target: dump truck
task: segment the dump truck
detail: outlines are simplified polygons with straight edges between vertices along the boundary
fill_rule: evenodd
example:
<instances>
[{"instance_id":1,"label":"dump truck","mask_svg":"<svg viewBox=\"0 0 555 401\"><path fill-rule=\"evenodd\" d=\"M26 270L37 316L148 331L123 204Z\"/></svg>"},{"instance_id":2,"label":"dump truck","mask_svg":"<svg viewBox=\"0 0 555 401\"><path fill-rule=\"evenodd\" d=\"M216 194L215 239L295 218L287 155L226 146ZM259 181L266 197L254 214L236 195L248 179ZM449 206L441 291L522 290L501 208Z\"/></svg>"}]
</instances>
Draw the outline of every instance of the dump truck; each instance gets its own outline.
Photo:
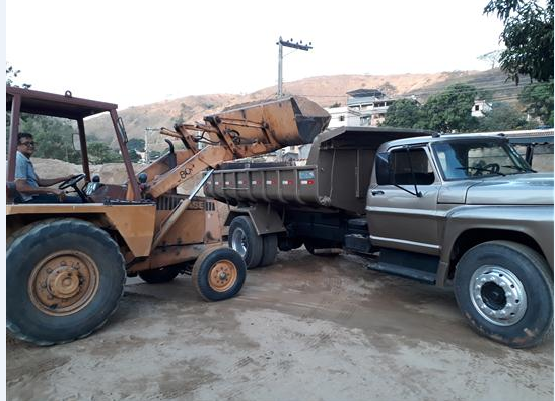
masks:
<instances>
[{"instance_id":1,"label":"dump truck","mask_svg":"<svg viewBox=\"0 0 555 401\"><path fill-rule=\"evenodd\" d=\"M308 252L321 256L334 256L341 250L374 259L369 268L441 287L453 287L461 311L476 331L496 341L515 347L530 347L540 343L553 332L553 174L536 173L502 135L440 134L423 131L384 128L342 127L324 132L315 138L304 166L280 166L257 168L255 163L248 166L235 162L223 165L205 183L205 194L230 206L230 212L224 224L229 228L228 244L244 258L248 268L271 264L278 250L285 251L305 246Z\"/></svg>"},{"instance_id":2,"label":"dump truck","mask_svg":"<svg viewBox=\"0 0 555 401\"><path fill-rule=\"evenodd\" d=\"M125 126L114 104L73 97L70 91L63 95L6 86L6 109L10 116L10 125L7 175L6 236L6 327L13 337L40 345L58 344L84 337L103 325L115 311L123 294L126 277L138 275L148 283L170 282L180 273L191 275L193 284L201 297L208 301L228 299L238 293L246 279L246 267L240 255L222 243L221 225L214 201L197 195L213 170L222 162L271 152L284 146L308 143L327 126L329 115L314 103L299 97L288 97L265 102L245 105L205 117L204 123L176 125L173 130L162 128L160 133L181 142L184 149L177 149L168 138L169 152L140 171L135 172L129 156ZM21 113L65 118L76 122L83 172L60 184L59 189L72 189L83 201L79 204L42 204L19 201L15 179L16 154ZM119 184L107 184L98 176L91 177L85 131L85 118L101 113L109 113L127 174L127 181ZM178 194L177 187L202 174L202 179L190 194Z\"/></svg>"}]
</instances>

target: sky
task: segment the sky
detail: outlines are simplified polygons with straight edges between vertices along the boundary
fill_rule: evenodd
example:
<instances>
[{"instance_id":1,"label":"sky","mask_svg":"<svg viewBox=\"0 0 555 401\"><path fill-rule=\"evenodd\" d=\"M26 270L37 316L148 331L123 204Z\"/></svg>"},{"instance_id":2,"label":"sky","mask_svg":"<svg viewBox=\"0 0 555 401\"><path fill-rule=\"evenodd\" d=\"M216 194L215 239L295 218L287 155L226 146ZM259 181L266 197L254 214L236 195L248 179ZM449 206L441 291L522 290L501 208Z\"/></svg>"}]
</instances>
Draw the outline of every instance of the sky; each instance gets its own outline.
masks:
<instances>
[{"instance_id":1,"label":"sky","mask_svg":"<svg viewBox=\"0 0 555 401\"><path fill-rule=\"evenodd\" d=\"M196 1L160 0L96 0L91 2L70 0L6 0L5 54L7 63L20 70L16 83L30 83L32 89L60 93L71 90L74 96L120 104L120 109L185 96L218 93L244 94L278 84L278 37L312 43L313 49L305 51L284 48L283 75L285 83L308 77L341 74L358 74L379 75L489 69L488 63L478 60L477 56L502 48L498 41L503 25L494 15L482 15L488 0L397 0L305 1L299 0L235 1L213 0Z\"/></svg>"}]
</instances>

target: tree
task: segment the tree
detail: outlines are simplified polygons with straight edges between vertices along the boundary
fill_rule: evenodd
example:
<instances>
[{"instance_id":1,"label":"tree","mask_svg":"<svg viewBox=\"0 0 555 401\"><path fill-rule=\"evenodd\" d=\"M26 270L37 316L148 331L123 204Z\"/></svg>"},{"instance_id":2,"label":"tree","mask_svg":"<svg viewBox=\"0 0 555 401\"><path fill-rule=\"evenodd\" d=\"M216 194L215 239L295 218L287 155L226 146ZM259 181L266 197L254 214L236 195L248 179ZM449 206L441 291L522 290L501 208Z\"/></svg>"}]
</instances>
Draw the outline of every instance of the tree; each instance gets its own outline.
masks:
<instances>
[{"instance_id":1,"label":"tree","mask_svg":"<svg viewBox=\"0 0 555 401\"><path fill-rule=\"evenodd\" d=\"M471 111L477 94L477 89L473 86L465 84L456 84L446 88L443 92L430 97L422 109L421 117L415 127L441 132L470 132L476 129L478 122L476 118L471 115Z\"/></svg>"},{"instance_id":2,"label":"tree","mask_svg":"<svg viewBox=\"0 0 555 401\"><path fill-rule=\"evenodd\" d=\"M140 152L144 152L145 150L145 141L142 139L132 138L128 140L127 144L127 148L131 151L131 150Z\"/></svg>"},{"instance_id":3,"label":"tree","mask_svg":"<svg viewBox=\"0 0 555 401\"><path fill-rule=\"evenodd\" d=\"M139 162L141 159L140 155L138 154L137 153L134 149L130 149L129 152L130 161L136 163L134 162Z\"/></svg>"},{"instance_id":4,"label":"tree","mask_svg":"<svg viewBox=\"0 0 555 401\"><path fill-rule=\"evenodd\" d=\"M121 162L122 158L120 154L112 149L106 144L101 142L94 142L87 145L89 160L92 164L101 164L108 163Z\"/></svg>"},{"instance_id":5,"label":"tree","mask_svg":"<svg viewBox=\"0 0 555 401\"><path fill-rule=\"evenodd\" d=\"M476 129L478 125L477 118L471 116L471 112L477 93L477 89L473 86L465 84L455 84L447 88L438 94L430 97L424 105L420 106L415 100L409 99L402 99L395 102L388 110L383 126L424 129L440 132L470 132Z\"/></svg>"},{"instance_id":6,"label":"tree","mask_svg":"<svg viewBox=\"0 0 555 401\"><path fill-rule=\"evenodd\" d=\"M526 105L526 112L532 116L540 119L542 123L551 126L554 124L554 105L553 94L554 88L553 81L546 83L539 83L530 85L524 88L522 92L519 95L519 101Z\"/></svg>"},{"instance_id":7,"label":"tree","mask_svg":"<svg viewBox=\"0 0 555 401\"><path fill-rule=\"evenodd\" d=\"M161 152L155 150L151 150L150 152L149 150L149 160L155 160L159 158L162 154Z\"/></svg>"},{"instance_id":8,"label":"tree","mask_svg":"<svg viewBox=\"0 0 555 401\"><path fill-rule=\"evenodd\" d=\"M15 78L16 78L21 71L19 70L14 69L13 66L6 64L6 85L9 86L19 87L19 85L14 83ZM27 89L31 87L31 85L29 84L24 83L20 85L22 88Z\"/></svg>"},{"instance_id":9,"label":"tree","mask_svg":"<svg viewBox=\"0 0 555 401\"><path fill-rule=\"evenodd\" d=\"M495 103L493 106L491 111L485 113L484 117L480 118L478 130L483 132L513 130L528 128L528 123L525 115L506 103Z\"/></svg>"},{"instance_id":10,"label":"tree","mask_svg":"<svg viewBox=\"0 0 555 401\"><path fill-rule=\"evenodd\" d=\"M554 36L553 32L554 0L548 0L545 8L538 5L538 0L490 0L484 10L485 14L496 13L498 18L504 23L504 29L500 36L506 47L500 57L500 66L518 86L519 74L528 75L532 81L546 82L553 79L554 59Z\"/></svg>"},{"instance_id":11,"label":"tree","mask_svg":"<svg viewBox=\"0 0 555 401\"><path fill-rule=\"evenodd\" d=\"M421 118L421 107L417 101L412 99L400 99L393 103L388 109L385 120L381 125L384 126L396 127L413 128L418 124Z\"/></svg>"}]
</instances>

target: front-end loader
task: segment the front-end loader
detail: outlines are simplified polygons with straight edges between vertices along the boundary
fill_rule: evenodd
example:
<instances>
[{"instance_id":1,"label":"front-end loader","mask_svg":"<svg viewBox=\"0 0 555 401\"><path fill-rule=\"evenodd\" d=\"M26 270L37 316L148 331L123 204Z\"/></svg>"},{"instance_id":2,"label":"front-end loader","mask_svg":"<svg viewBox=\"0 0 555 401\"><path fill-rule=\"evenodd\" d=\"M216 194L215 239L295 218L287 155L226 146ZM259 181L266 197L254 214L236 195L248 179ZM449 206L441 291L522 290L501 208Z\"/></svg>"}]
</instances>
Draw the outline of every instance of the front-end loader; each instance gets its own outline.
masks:
<instances>
[{"instance_id":1,"label":"front-end loader","mask_svg":"<svg viewBox=\"0 0 555 401\"><path fill-rule=\"evenodd\" d=\"M246 278L246 266L240 255L223 245L221 227L215 201L196 195L213 171L224 161L269 153L284 146L308 143L328 125L329 115L316 104L301 97L288 97L266 102L245 105L205 117L203 123L175 126L174 130L162 129L160 133L182 142L184 149L176 149L168 139L169 153L136 173L128 153L125 127L117 112L117 105L73 97L69 91L62 95L6 86L6 103L10 121L7 173L6 235L6 309L7 329L16 338L40 345L58 344L84 337L103 325L115 311L122 296L126 277L138 275L149 284L171 281L180 273L189 274L198 293L208 302L230 298L239 292ZM60 204L19 203L15 183L16 151L21 113L67 118L76 122L80 147L83 173L59 185L61 189L72 188L82 200L81 204ZM108 184L90 173L84 119L100 113L109 113L127 174L126 183ZM176 187L204 173L191 194L178 194Z\"/></svg>"}]
</instances>

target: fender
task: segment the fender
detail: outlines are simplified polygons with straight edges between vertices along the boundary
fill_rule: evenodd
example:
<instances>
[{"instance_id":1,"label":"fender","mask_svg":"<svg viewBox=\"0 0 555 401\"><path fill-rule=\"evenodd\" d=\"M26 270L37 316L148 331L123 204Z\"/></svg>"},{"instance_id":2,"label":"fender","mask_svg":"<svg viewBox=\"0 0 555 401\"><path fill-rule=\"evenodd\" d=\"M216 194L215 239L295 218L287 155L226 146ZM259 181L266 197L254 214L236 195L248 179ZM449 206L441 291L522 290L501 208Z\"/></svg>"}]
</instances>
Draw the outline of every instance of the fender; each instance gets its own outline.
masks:
<instances>
[{"instance_id":1,"label":"fender","mask_svg":"<svg viewBox=\"0 0 555 401\"><path fill-rule=\"evenodd\" d=\"M234 217L242 215L248 215L251 219L254 225L258 235L263 235L277 233L286 232L285 226L283 224L282 218L278 212L270 204L258 203L253 206L243 207L236 207L232 208L226 219L224 225L229 226Z\"/></svg>"},{"instance_id":2,"label":"fender","mask_svg":"<svg viewBox=\"0 0 555 401\"><path fill-rule=\"evenodd\" d=\"M457 239L466 231L479 229L490 230L500 230L527 235L538 243L549 264L553 270L553 206L549 205L529 206L518 205L512 206L505 206L489 205L485 206L465 205L453 209L446 214L445 218L440 259L436 282L441 285L446 278L451 255Z\"/></svg>"}]
</instances>

